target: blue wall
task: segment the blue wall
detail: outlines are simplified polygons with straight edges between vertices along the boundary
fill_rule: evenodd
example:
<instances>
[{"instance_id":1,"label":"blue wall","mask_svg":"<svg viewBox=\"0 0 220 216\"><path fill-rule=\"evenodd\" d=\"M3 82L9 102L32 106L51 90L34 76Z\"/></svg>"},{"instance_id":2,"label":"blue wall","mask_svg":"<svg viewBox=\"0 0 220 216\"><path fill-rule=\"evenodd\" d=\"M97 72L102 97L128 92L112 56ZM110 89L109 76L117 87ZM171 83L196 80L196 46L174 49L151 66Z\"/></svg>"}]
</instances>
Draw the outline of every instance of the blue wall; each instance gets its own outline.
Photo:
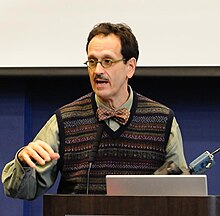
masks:
<instances>
[{"instance_id":1,"label":"blue wall","mask_svg":"<svg viewBox=\"0 0 220 216\"><path fill-rule=\"evenodd\" d=\"M13 77L0 77L0 169L2 170L5 164L14 157L14 155L19 148L32 139L41 127L57 108L75 99L91 90L88 77L82 77L77 76L73 77ZM193 77L135 77L130 82L134 90L162 103L172 108L175 112L178 121L182 130L186 158L188 163L206 150L213 151L220 146L220 98L218 85L220 78L216 77L211 78ZM14 216L38 216L42 215L42 196L34 201L25 201L12 199L4 196L2 184L0 187L0 209L1 215ZM215 156L216 165L212 169L207 172L208 178L209 194L220 194L220 174L218 171L220 168L220 154ZM50 193L56 193L57 183L49 192Z\"/></svg>"}]
</instances>

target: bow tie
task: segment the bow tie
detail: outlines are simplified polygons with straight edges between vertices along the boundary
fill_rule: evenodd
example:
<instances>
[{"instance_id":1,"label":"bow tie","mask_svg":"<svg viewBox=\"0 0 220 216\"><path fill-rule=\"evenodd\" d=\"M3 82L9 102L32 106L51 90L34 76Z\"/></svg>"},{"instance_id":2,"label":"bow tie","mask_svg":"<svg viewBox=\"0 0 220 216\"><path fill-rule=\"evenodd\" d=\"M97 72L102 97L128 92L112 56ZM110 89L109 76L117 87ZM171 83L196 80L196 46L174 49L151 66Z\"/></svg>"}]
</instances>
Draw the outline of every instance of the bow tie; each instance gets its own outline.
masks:
<instances>
[{"instance_id":1,"label":"bow tie","mask_svg":"<svg viewBox=\"0 0 220 216\"><path fill-rule=\"evenodd\" d=\"M128 109L124 108L118 109L119 110L108 109L104 107L100 106L97 110L97 116L99 121L105 120L111 118L113 119L120 124L125 125L127 122L129 118L130 113Z\"/></svg>"}]
</instances>

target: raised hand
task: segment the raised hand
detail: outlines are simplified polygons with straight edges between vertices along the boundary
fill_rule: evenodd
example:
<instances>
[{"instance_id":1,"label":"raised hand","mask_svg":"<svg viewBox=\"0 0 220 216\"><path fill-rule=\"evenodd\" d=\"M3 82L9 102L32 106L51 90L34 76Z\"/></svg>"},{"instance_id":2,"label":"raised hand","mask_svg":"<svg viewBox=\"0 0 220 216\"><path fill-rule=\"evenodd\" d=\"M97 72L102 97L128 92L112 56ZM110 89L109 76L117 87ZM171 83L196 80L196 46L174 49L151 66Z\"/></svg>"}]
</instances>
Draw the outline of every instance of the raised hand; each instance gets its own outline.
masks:
<instances>
[{"instance_id":1,"label":"raised hand","mask_svg":"<svg viewBox=\"0 0 220 216\"><path fill-rule=\"evenodd\" d=\"M43 165L47 162L51 161L52 160L56 160L60 158L59 154L54 152L54 151L49 144L40 140L36 140L38 141L31 142L26 146L19 152L18 157L21 162L25 163L29 166L33 168L37 165L35 164Z\"/></svg>"}]
</instances>

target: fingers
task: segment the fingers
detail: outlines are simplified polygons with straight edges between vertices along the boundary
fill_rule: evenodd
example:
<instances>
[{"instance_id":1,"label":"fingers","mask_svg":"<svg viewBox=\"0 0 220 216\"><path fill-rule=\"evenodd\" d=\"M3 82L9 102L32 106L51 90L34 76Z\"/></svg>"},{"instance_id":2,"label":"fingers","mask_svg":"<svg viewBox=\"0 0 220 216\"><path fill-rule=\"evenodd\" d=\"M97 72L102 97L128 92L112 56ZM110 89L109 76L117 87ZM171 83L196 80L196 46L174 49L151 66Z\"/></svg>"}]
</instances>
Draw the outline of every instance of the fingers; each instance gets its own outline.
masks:
<instances>
[{"instance_id":1,"label":"fingers","mask_svg":"<svg viewBox=\"0 0 220 216\"><path fill-rule=\"evenodd\" d=\"M35 167L36 165L36 163L40 165L44 165L46 161L47 162L48 162L52 160L56 160L59 159L59 154L54 152L50 145L42 141L38 140L34 142L30 142L18 155L19 160L20 160L25 163L31 167Z\"/></svg>"},{"instance_id":2,"label":"fingers","mask_svg":"<svg viewBox=\"0 0 220 216\"><path fill-rule=\"evenodd\" d=\"M49 154L52 161L53 160L58 160L60 157L61 156L57 153L51 153Z\"/></svg>"}]
</instances>

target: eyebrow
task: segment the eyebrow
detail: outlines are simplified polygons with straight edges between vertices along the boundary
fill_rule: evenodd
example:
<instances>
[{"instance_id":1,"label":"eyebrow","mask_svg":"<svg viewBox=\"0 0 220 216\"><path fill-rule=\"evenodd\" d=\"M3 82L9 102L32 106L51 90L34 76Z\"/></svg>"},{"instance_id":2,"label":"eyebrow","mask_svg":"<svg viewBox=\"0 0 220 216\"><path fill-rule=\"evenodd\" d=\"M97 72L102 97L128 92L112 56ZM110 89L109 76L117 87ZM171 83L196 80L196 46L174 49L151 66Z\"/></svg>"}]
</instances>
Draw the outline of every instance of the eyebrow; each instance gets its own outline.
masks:
<instances>
[{"instance_id":1,"label":"eyebrow","mask_svg":"<svg viewBox=\"0 0 220 216\"><path fill-rule=\"evenodd\" d=\"M101 59L115 59L113 57L107 54L108 55L104 55ZM88 56L88 59L99 59L93 55L89 55L91 56Z\"/></svg>"},{"instance_id":2,"label":"eyebrow","mask_svg":"<svg viewBox=\"0 0 220 216\"><path fill-rule=\"evenodd\" d=\"M88 59L93 59L98 60L96 57L92 56L88 56Z\"/></svg>"}]
</instances>

